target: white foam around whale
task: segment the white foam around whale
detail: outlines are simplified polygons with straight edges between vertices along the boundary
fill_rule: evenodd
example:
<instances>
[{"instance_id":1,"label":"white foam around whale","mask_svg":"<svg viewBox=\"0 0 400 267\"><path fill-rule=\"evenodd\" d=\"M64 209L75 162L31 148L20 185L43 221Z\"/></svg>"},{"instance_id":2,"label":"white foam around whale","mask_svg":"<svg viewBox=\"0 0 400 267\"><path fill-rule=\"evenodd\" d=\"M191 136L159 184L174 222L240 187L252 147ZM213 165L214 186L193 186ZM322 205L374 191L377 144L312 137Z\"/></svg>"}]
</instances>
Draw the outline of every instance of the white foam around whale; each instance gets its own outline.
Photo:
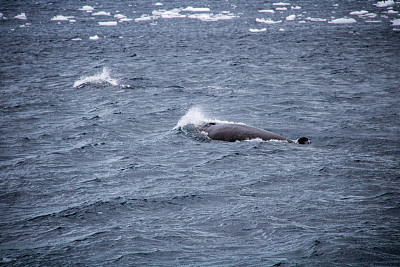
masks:
<instances>
[{"instance_id":1,"label":"white foam around whale","mask_svg":"<svg viewBox=\"0 0 400 267\"><path fill-rule=\"evenodd\" d=\"M106 67L104 67L102 71L102 73L96 74L92 76L82 77L76 81L74 83L73 87L78 87L82 86L86 84L94 83L95 84L108 83L114 86L117 86L118 84L117 80L112 78L111 78L109 69Z\"/></svg>"}]
</instances>

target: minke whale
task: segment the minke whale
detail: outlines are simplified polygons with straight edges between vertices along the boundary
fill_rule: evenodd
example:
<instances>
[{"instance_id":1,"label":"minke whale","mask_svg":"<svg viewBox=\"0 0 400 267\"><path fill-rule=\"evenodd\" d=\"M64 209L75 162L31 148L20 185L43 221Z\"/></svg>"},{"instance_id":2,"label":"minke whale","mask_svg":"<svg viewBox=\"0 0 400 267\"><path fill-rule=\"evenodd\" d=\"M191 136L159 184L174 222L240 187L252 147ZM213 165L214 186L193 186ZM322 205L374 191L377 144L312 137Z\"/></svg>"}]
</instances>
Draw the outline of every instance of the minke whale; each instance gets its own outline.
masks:
<instances>
[{"instance_id":1,"label":"minke whale","mask_svg":"<svg viewBox=\"0 0 400 267\"><path fill-rule=\"evenodd\" d=\"M292 140L290 139L274 133L254 127L241 124L229 123L219 123L211 122L200 126L199 129L203 132L207 133L208 137L213 140L217 140L231 142L248 140L257 139L261 139L265 141L272 140L282 140L291 143L306 144L310 143L308 137L302 137L296 140Z\"/></svg>"}]
</instances>

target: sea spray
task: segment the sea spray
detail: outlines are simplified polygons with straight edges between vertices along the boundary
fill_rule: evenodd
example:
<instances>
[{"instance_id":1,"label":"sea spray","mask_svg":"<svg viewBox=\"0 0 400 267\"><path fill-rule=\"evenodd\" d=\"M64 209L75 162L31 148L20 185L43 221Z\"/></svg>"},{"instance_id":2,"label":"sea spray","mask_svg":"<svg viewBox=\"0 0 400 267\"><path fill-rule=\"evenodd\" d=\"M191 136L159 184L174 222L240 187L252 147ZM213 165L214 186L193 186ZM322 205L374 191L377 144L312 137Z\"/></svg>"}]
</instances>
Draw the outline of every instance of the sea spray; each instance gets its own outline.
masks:
<instances>
[{"instance_id":1,"label":"sea spray","mask_svg":"<svg viewBox=\"0 0 400 267\"><path fill-rule=\"evenodd\" d=\"M221 123L232 123L244 125L243 123L238 122L234 122L216 119L207 117L200 106L195 106L191 108L190 108L186 114L180 118L180 119L174 128L173 127L174 130L181 129L186 126L191 124L197 126L206 123L210 122Z\"/></svg>"},{"instance_id":2,"label":"sea spray","mask_svg":"<svg viewBox=\"0 0 400 267\"><path fill-rule=\"evenodd\" d=\"M92 76L82 77L76 81L74 83L73 87L78 87L82 86L86 84L95 84L108 83L114 86L116 86L118 85L118 81L115 79L111 78L110 74L110 70L106 67L104 67L102 71L102 73L96 74Z\"/></svg>"},{"instance_id":3,"label":"sea spray","mask_svg":"<svg viewBox=\"0 0 400 267\"><path fill-rule=\"evenodd\" d=\"M176 130L182 128L188 124L199 125L208 121L208 120L205 116L201 107L197 106L193 106L195 107L190 108L188 112L182 117L181 118L173 129Z\"/></svg>"}]
</instances>

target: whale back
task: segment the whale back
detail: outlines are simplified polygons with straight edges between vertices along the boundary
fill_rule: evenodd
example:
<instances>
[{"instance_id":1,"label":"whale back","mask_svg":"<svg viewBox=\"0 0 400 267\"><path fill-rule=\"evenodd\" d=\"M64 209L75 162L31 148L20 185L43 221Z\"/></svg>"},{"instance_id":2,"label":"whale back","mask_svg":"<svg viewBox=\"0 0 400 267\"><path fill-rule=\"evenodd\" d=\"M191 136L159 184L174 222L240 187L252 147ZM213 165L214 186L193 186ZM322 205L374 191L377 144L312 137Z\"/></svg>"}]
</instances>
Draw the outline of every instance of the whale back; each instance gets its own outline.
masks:
<instances>
[{"instance_id":1,"label":"whale back","mask_svg":"<svg viewBox=\"0 0 400 267\"><path fill-rule=\"evenodd\" d=\"M212 123L208 123L200 127L200 129L208 134L208 137L214 140L218 140L231 142L247 140L255 139L259 138L266 141L271 140L284 140L292 143L295 142L282 136L271 132L250 126L240 124L226 123L220 124Z\"/></svg>"}]
</instances>

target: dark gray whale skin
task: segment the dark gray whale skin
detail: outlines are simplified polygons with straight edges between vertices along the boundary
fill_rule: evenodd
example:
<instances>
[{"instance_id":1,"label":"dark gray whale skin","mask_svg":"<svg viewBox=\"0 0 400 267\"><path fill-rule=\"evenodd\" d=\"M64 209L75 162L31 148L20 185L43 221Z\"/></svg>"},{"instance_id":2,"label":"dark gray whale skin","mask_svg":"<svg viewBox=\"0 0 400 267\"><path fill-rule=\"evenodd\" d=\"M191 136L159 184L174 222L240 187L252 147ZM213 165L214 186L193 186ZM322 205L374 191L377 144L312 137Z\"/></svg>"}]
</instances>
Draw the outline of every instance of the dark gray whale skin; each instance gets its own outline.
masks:
<instances>
[{"instance_id":1,"label":"dark gray whale skin","mask_svg":"<svg viewBox=\"0 0 400 267\"><path fill-rule=\"evenodd\" d=\"M266 141L271 140L281 140L286 141L290 143L295 143L304 144L309 142L307 137L303 137L295 141L274 133L264 130L250 126L240 124L228 123L212 123L207 123L199 127L200 130L207 133L209 138L215 140L226 141L231 142L247 140L255 139L259 138Z\"/></svg>"}]
</instances>

